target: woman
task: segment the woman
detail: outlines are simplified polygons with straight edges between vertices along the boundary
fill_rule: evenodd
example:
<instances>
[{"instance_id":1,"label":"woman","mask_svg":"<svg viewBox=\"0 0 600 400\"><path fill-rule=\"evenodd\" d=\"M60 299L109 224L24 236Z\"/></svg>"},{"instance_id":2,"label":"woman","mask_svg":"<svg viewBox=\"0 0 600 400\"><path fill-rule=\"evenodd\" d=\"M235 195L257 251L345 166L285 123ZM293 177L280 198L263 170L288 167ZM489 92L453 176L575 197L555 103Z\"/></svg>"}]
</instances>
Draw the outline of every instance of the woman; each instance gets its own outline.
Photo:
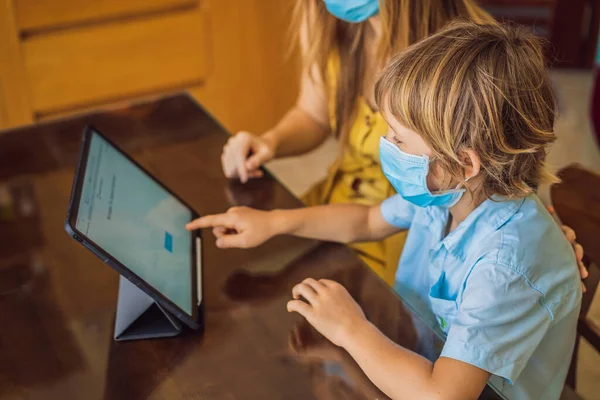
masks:
<instances>
[{"instance_id":1,"label":"woman","mask_svg":"<svg viewBox=\"0 0 600 400\"><path fill-rule=\"evenodd\" d=\"M395 193L379 168L378 139L387 133L387 126L375 105L373 90L376 78L381 68L392 55L409 45L436 32L454 18L460 17L480 22L493 21L473 0L384 0L296 0L294 16L294 27L299 39L303 65L300 94L296 103L276 126L259 136L242 131L231 138L224 148L222 162L225 175L230 178L238 178L243 182L262 175L259 166L275 158L304 154L318 147L332 133L340 143L340 155L330 168L327 178L311 189L303 198L307 205L342 203L376 204ZM354 244L354 248L369 266L390 284L394 281L395 270L405 237L404 232L382 242Z\"/></svg>"}]
</instances>

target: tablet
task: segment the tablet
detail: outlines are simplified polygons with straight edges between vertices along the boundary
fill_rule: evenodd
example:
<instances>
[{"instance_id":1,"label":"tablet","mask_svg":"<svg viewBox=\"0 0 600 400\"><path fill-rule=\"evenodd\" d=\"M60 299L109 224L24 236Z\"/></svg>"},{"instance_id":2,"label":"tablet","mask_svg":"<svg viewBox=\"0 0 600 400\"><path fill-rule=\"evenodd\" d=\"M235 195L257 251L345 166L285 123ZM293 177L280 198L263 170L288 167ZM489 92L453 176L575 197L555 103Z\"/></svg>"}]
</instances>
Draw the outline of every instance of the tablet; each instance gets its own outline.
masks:
<instances>
[{"instance_id":1,"label":"tablet","mask_svg":"<svg viewBox=\"0 0 600 400\"><path fill-rule=\"evenodd\" d=\"M201 236L200 231L189 232L184 228L187 223L198 217L196 212L97 130L88 126L84 132L79 161L76 170L65 226L69 234L151 297L167 310L193 329L200 329L199 310L202 303L202 277Z\"/></svg>"}]
</instances>

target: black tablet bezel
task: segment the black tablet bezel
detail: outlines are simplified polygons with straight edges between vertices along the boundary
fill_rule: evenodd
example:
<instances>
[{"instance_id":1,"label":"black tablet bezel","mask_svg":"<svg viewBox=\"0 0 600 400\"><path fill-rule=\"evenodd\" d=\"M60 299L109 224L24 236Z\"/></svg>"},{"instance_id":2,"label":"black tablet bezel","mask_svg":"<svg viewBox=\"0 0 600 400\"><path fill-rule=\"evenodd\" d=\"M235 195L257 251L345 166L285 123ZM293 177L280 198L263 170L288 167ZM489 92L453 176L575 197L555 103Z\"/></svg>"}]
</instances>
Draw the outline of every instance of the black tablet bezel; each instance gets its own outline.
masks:
<instances>
[{"instance_id":1,"label":"black tablet bezel","mask_svg":"<svg viewBox=\"0 0 600 400\"><path fill-rule=\"evenodd\" d=\"M177 195L168 188L112 141L91 125L85 127L78 163L76 167L67 214L65 225L66 232L127 279L138 287L192 329L198 329L202 327L200 311L203 303L203 298L198 299L198 289L203 296L202 287L198 288L198 275L203 276L202 248L198 259L197 238L200 242L198 246L202 246L201 230L194 230L191 235L191 244L192 252L190 269L192 289L191 294L192 314L190 315L149 284L90 239L80 232L76 227L76 223L89 153L92 135L96 134L100 136L127 159L190 210L192 220L198 218L198 213ZM199 283L202 285L202 278Z\"/></svg>"}]
</instances>

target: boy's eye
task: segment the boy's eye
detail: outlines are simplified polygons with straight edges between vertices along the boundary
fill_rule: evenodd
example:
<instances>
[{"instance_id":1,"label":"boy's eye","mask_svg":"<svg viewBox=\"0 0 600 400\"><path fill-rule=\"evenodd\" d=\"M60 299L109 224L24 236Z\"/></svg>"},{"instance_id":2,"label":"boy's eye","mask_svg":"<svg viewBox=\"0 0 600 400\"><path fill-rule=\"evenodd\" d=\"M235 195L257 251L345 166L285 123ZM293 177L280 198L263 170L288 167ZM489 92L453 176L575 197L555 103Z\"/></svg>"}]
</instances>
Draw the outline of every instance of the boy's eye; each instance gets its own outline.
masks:
<instances>
[{"instance_id":1,"label":"boy's eye","mask_svg":"<svg viewBox=\"0 0 600 400\"><path fill-rule=\"evenodd\" d=\"M392 136L392 139L393 143L398 145L403 144L403 142L394 136L393 138Z\"/></svg>"}]
</instances>

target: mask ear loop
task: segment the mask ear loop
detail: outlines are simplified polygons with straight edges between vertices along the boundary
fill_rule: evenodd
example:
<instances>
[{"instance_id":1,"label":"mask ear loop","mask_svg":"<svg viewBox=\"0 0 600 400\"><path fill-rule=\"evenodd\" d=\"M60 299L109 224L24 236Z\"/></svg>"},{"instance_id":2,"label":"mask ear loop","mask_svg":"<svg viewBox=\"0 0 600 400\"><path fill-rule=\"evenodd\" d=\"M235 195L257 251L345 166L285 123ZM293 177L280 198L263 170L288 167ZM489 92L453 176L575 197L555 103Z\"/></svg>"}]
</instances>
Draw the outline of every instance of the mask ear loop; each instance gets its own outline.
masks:
<instances>
[{"instance_id":1,"label":"mask ear loop","mask_svg":"<svg viewBox=\"0 0 600 400\"><path fill-rule=\"evenodd\" d=\"M454 190L458 190L462 189L462 187L466 186L463 183L458 183L454 189ZM464 182L465 183L466 183L472 178L474 177L472 176L467 178L466 178Z\"/></svg>"},{"instance_id":2,"label":"mask ear loop","mask_svg":"<svg viewBox=\"0 0 600 400\"><path fill-rule=\"evenodd\" d=\"M435 161L437 157L435 156L434 156L429 159L429 168L431 168L431 164ZM454 189L449 189L452 190L460 190L462 185L463 186L464 186L463 184L459 182L455 187ZM470 182L468 181L476 176L475 174L475 176L471 176L466 178L464 182L465 183ZM439 193L443 193L445 191L439 191Z\"/></svg>"}]
</instances>

